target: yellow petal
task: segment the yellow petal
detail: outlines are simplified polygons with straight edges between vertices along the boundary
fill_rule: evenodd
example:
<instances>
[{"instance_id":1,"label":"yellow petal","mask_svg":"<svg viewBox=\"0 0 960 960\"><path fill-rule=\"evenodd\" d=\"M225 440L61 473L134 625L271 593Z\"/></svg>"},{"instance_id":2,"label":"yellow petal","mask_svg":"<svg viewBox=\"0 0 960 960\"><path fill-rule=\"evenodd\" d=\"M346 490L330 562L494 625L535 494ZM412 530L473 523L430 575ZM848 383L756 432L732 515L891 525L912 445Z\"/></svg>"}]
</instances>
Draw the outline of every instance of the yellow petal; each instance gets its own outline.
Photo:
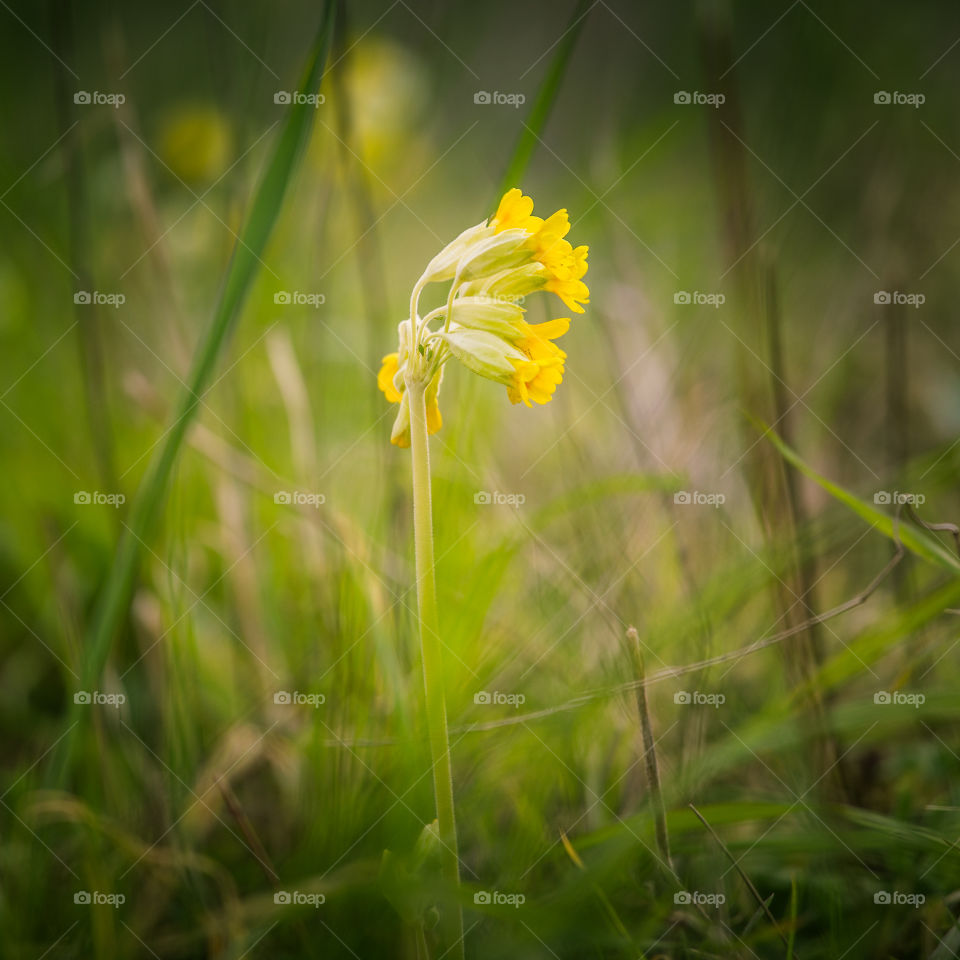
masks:
<instances>
[{"instance_id":1,"label":"yellow petal","mask_svg":"<svg viewBox=\"0 0 960 960\"><path fill-rule=\"evenodd\" d=\"M386 354L382 359L382 365L377 377L377 384L389 402L396 403L401 402L401 395L393 382L398 369L398 353Z\"/></svg>"},{"instance_id":2,"label":"yellow petal","mask_svg":"<svg viewBox=\"0 0 960 960\"><path fill-rule=\"evenodd\" d=\"M558 295L568 309L577 313L585 312L580 303L589 303L589 289L581 280L566 280L550 279L544 288Z\"/></svg>"},{"instance_id":3,"label":"yellow petal","mask_svg":"<svg viewBox=\"0 0 960 960\"><path fill-rule=\"evenodd\" d=\"M565 245L564 252L569 245L564 239L570 228L570 223L566 209L560 209L542 222L538 229L530 241L534 248L536 258L541 260L562 241Z\"/></svg>"},{"instance_id":4,"label":"yellow petal","mask_svg":"<svg viewBox=\"0 0 960 960\"><path fill-rule=\"evenodd\" d=\"M540 339L553 340L557 339L568 332L570 324L570 318L558 318L553 320L537 324L529 325L529 332Z\"/></svg>"},{"instance_id":5,"label":"yellow petal","mask_svg":"<svg viewBox=\"0 0 960 960\"><path fill-rule=\"evenodd\" d=\"M406 448L410 446L410 425L409 402L408 395L405 391L401 398L400 407L391 434L391 444L402 448Z\"/></svg>"},{"instance_id":6,"label":"yellow petal","mask_svg":"<svg viewBox=\"0 0 960 960\"><path fill-rule=\"evenodd\" d=\"M425 395L426 418L428 431L431 435L439 431L442 426L442 419L438 403L439 389L443 371L442 366L428 386Z\"/></svg>"},{"instance_id":7,"label":"yellow petal","mask_svg":"<svg viewBox=\"0 0 960 960\"><path fill-rule=\"evenodd\" d=\"M494 218L497 233L510 228L524 227L532 212L534 204L532 198L524 195L520 189L512 188L505 193L501 200Z\"/></svg>"},{"instance_id":8,"label":"yellow petal","mask_svg":"<svg viewBox=\"0 0 960 960\"><path fill-rule=\"evenodd\" d=\"M528 385L530 397L538 404L544 404L550 401L558 385L562 382L563 374L563 364L541 368L537 376Z\"/></svg>"}]
</instances>

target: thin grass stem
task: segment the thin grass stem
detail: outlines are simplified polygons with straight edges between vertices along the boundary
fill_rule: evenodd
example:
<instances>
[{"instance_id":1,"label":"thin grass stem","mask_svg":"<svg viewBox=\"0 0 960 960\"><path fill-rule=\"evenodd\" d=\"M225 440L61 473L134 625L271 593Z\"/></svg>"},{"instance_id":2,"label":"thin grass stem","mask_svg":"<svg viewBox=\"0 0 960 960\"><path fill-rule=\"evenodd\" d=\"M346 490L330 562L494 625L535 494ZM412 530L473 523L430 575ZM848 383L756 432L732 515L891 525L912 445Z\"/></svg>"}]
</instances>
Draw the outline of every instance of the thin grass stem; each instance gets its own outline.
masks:
<instances>
[{"instance_id":1,"label":"thin grass stem","mask_svg":"<svg viewBox=\"0 0 960 960\"><path fill-rule=\"evenodd\" d=\"M627 629L627 639L638 685L635 692L642 734L646 780L654 815L656 840L659 851L669 871L674 872L670 853L669 836L667 830L665 808L661 789L659 771L646 694L644 658L637 630L632 626Z\"/></svg>"}]
</instances>

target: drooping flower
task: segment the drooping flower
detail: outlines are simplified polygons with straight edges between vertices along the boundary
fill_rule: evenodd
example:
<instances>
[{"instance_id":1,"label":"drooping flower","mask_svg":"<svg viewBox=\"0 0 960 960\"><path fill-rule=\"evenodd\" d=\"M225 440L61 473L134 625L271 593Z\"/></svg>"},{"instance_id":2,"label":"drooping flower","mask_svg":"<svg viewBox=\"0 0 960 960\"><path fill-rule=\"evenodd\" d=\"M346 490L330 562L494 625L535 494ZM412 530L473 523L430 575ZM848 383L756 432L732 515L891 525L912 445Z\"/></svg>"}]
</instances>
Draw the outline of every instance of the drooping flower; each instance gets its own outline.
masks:
<instances>
[{"instance_id":1,"label":"drooping flower","mask_svg":"<svg viewBox=\"0 0 960 960\"><path fill-rule=\"evenodd\" d=\"M574 248L566 238L571 226L565 208L544 219L533 215L533 200L514 187L503 196L493 217L464 231L431 260L412 292L410 318L399 325L399 350L384 357L377 384L388 400L401 405L390 441L399 446L410 445L410 416L407 383L423 384L429 433L441 429L438 395L443 366L452 355L476 374L503 384L512 403L547 404L562 381L566 354L553 342L567 332L571 320L564 317L531 326L523 318L524 311L517 301L539 290L555 293L574 313L583 313L590 294L583 278L587 271L587 245ZM421 318L418 311L421 293L429 283L452 281L446 303ZM434 332L431 324L443 324Z\"/></svg>"},{"instance_id":2,"label":"drooping flower","mask_svg":"<svg viewBox=\"0 0 960 960\"><path fill-rule=\"evenodd\" d=\"M493 335L496 350L514 367L506 379L481 373L491 379L499 379L507 385L508 396L512 403L522 402L531 407L530 399L542 405L550 400L556 388L562 381L566 354L552 342L565 334L569 330L570 319L563 318L532 325L523 320L523 309L516 305L485 301L481 298L463 298L457 301L457 318L453 332L443 335L456 356L470 367L469 358L461 355L476 341L459 332L464 329Z\"/></svg>"}]
</instances>

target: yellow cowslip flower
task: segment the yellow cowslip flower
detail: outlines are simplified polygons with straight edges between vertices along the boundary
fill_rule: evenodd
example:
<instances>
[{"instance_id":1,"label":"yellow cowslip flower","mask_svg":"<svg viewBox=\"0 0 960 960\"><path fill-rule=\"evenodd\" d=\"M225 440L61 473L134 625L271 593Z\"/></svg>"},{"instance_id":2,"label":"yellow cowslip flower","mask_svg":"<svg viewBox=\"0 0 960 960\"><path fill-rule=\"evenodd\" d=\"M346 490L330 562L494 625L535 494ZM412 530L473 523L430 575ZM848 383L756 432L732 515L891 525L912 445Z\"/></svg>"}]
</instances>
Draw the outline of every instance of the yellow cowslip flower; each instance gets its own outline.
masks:
<instances>
[{"instance_id":1,"label":"yellow cowslip flower","mask_svg":"<svg viewBox=\"0 0 960 960\"><path fill-rule=\"evenodd\" d=\"M557 272L551 275L542 264L537 263L503 271L491 277L465 284L462 289L465 295L483 295L494 298L517 299L540 290L556 293L568 309L576 313L584 313L581 303L589 303L589 290L581 279L587 268L585 257L586 246L572 251L569 260L558 266Z\"/></svg>"},{"instance_id":2,"label":"yellow cowslip flower","mask_svg":"<svg viewBox=\"0 0 960 960\"><path fill-rule=\"evenodd\" d=\"M542 289L557 294L569 310L578 313L585 312L582 303L589 303L589 291L582 278L587 272L588 247L584 245L574 248L565 238L571 227L566 209L559 210L545 220L532 215L533 201L515 188L505 194L490 225L500 244L491 244L489 235L473 234L472 256L468 269L460 274L466 280L472 272L483 272L485 277L467 284L466 294L484 293L489 296L522 296ZM504 250L509 250L512 259L521 261L521 265L502 263L500 272L492 276L482 268Z\"/></svg>"},{"instance_id":3,"label":"yellow cowslip flower","mask_svg":"<svg viewBox=\"0 0 960 960\"><path fill-rule=\"evenodd\" d=\"M562 382L566 354L552 342L567 332L570 322L568 318L559 318L548 322L532 325L526 324L514 344L538 368L531 378L522 377L516 387L508 387L507 394L512 403L524 402L527 406L531 406L530 399L541 405L549 402L558 385Z\"/></svg>"},{"instance_id":4,"label":"yellow cowslip flower","mask_svg":"<svg viewBox=\"0 0 960 960\"><path fill-rule=\"evenodd\" d=\"M531 333L536 329L527 325L530 336L519 335L514 343L482 330L458 329L442 335L452 354L463 362L465 366L482 376L504 384L511 403L523 402L529 407L531 399L541 404L548 402L557 386L562 380L565 353L548 340Z\"/></svg>"},{"instance_id":5,"label":"yellow cowslip flower","mask_svg":"<svg viewBox=\"0 0 960 960\"><path fill-rule=\"evenodd\" d=\"M558 295L569 309L579 313L584 312L580 304L589 302L589 291L581 278L586 274L588 249L586 245L575 248L565 239L570 227L567 211L561 208L545 220L532 215L533 200L514 187L503 196L493 221L496 234L509 229L521 229L526 235L526 246L533 251L533 259L542 266L543 288Z\"/></svg>"},{"instance_id":6,"label":"yellow cowslip flower","mask_svg":"<svg viewBox=\"0 0 960 960\"><path fill-rule=\"evenodd\" d=\"M523 309L514 304L486 301L482 298L460 298L454 302L457 307L457 317L452 334L443 335L449 338L463 328L493 335L501 354L515 369L505 378L477 372L505 383L509 399L514 403L524 402L529 407L531 399L540 404L548 402L562 379L566 354L552 342L565 334L569 330L570 318L560 318L544 323L531 325L523 319ZM513 350L503 351L504 344ZM457 350L451 345L452 351L457 355Z\"/></svg>"},{"instance_id":7,"label":"yellow cowslip flower","mask_svg":"<svg viewBox=\"0 0 960 960\"><path fill-rule=\"evenodd\" d=\"M399 351L384 356L377 384L388 400L401 405L390 440L399 447L410 445L410 419L407 384L425 384L427 424L430 434L441 428L438 395L443 366L452 355L477 374L503 384L512 403L547 404L562 381L566 354L552 342L567 332L571 320L565 317L534 325L528 324L516 300L542 289L556 294L572 312L584 313L583 303L589 303L589 291L582 279L587 271L587 246L574 247L565 239L571 225L565 208L544 219L533 215L533 200L514 187L503 196L493 217L465 230L432 259L411 293L410 318L399 325ZM452 281L446 304L421 318L418 311L420 297L426 284ZM443 329L431 330L431 324L443 320Z\"/></svg>"}]
</instances>

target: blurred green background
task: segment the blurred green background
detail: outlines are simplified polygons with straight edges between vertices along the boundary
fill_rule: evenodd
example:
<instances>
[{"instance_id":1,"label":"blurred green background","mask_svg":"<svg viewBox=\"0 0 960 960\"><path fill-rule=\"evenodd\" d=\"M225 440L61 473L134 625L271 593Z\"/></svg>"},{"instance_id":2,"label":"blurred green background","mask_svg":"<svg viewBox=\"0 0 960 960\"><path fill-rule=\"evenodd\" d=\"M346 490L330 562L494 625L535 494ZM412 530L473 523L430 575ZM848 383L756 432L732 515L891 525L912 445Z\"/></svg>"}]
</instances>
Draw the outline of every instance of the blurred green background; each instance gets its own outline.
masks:
<instances>
[{"instance_id":1,"label":"blurred green background","mask_svg":"<svg viewBox=\"0 0 960 960\"><path fill-rule=\"evenodd\" d=\"M3 454L0 608L2 626L0 948L9 957L441 957L433 922L452 897L416 844L433 811L413 589L409 452L388 445L393 413L375 383L422 268L456 234L492 214L508 172L545 214L567 207L575 243L589 243L591 302L564 339L566 379L548 407L511 407L500 388L451 363L440 394L445 426L432 440L437 567L469 958L900 957L960 956L958 574L954 528L926 529L957 518L960 410L957 320L960 24L952 4L782 3L340 3L328 23L323 4L9 2L1 4L4 150L0 151L0 390ZM325 70L316 107L288 103L311 62ZM647 772L654 751L662 786L668 859ZM531 322L567 314L543 294L525 302ZM178 446L170 427L198 382L196 409ZM164 449L173 468L153 499L144 494ZM126 569L134 579L111 607L108 586ZM195 379L214 319L210 376ZM627 628L637 627L643 665L632 654Z\"/></svg>"}]
</instances>

